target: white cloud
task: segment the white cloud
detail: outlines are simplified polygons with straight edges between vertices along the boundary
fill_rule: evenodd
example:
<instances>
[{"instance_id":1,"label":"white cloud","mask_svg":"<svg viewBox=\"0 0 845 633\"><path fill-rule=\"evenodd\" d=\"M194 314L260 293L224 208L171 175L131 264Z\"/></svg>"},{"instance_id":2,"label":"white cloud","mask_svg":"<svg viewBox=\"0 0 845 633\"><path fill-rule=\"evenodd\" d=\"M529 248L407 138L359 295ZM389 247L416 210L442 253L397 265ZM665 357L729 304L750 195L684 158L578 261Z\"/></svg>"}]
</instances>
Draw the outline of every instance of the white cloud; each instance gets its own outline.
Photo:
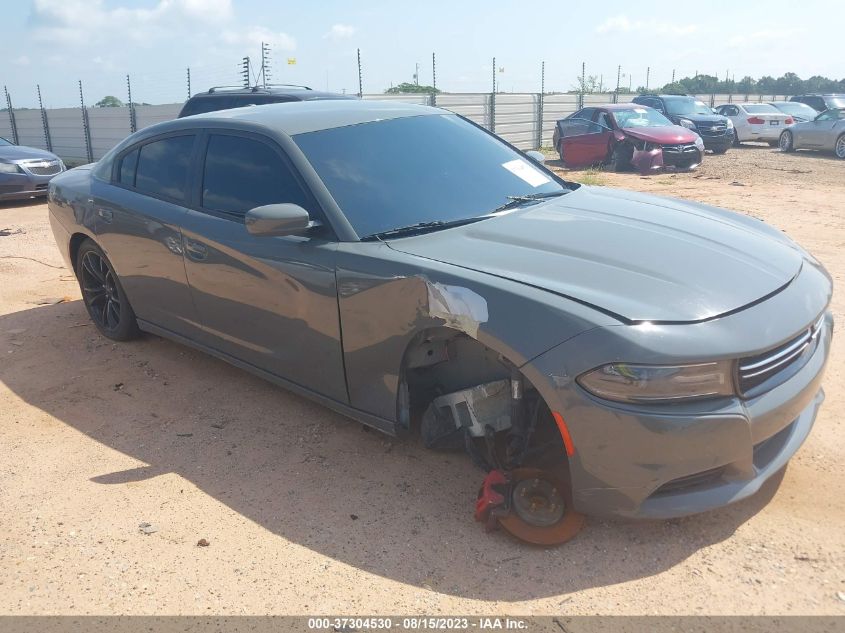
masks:
<instances>
[{"instance_id":1,"label":"white cloud","mask_svg":"<svg viewBox=\"0 0 845 633\"><path fill-rule=\"evenodd\" d=\"M138 41L145 41L157 35L196 27L197 23L204 24L218 23L232 17L231 0L160 0L150 8L130 8L124 7L106 8L103 0L34 0L30 21L36 38L53 43L82 44L119 35Z\"/></svg>"},{"instance_id":2,"label":"white cloud","mask_svg":"<svg viewBox=\"0 0 845 633\"><path fill-rule=\"evenodd\" d=\"M323 37L326 39L336 40L347 39L351 37L355 34L356 30L354 26L343 24L334 24L328 32Z\"/></svg>"},{"instance_id":3,"label":"white cloud","mask_svg":"<svg viewBox=\"0 0 845 633\"><path fill-rule=\"evenodd\" d=\"M728 41L728 46L736 48L758 43L774 40L779 40L792 38L801 33L804 29L790 28L776 28L772 29L765 29L742 34L731 37Z\"/></svg>"},{"instance_id":4,"label":"white cloud","mask_svg":"<svg viewBox=\"0 0 845 633\"><path fill-rule=\"evenodd\" d=\"M292 51L296 49L296 40L291 36L283 32L274 32L267 28L262 26L255 26L242 30L226 30L221 34L223 41L228 44L246 46L252 49L258 49L262 42L269 44L272 50Z\"/></svg>"},{"instance_id":5,"label":"white cloud","mask_svg":"<svg viewBox=\"0 0 845 633\"><path fill-rule=\"evenodd\" d=\"M661 21L653 19L645 20L632 20L622 13L609 18L595 28L596 32L601 34L645 32L662 35L674 35L679 36L692 34L698 30L697 25L687 23L681 24Z\"/></svg>"}]
</instances>

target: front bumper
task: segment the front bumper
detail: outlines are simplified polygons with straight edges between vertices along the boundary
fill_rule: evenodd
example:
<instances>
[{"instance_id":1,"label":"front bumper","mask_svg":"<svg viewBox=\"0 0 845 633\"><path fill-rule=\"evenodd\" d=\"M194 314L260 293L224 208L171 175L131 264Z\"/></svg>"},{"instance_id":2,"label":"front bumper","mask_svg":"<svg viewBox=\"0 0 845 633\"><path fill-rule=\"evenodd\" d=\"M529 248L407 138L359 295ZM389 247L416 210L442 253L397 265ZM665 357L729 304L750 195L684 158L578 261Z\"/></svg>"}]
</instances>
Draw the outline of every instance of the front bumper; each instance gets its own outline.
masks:
<instances>
[{"instance_id":1,"label":"front bumper","mask_svg":"<svg viewBox=\"0 0 845 633\"><path fill-rule=\"evenodd\" d=\"M57 174L53 174L45 176L40 176L28 173L22 174L0 174L0 200L18 200L47 195L47 187L50 180Z\"/></svg>"},{"instance_id":2,"label":"front bumper","mask_svg":"<svg viewBox=\"0 0 845 633\"><path fill-rule=\"evenodd\" d=\"M734 140L732 130L731 133L720 136L701 136L706 150L722 150L730 148L733 144Z\"/></svg>"},{"instance_id":3,"label":"front bumper","mask_svg":"<svg viewBox=\"0 0 845 633\"><path fill-rule=\"evenodd\" d=\"M574 379L585 370L584 364L595 366L638 353L645 363L678 362L674 350L691 347L696 358L708 360L770 349L772 341L786 340L818 317L818 312L829 300L830 286L819 269L811 268L794 280L792 287L757 306L724 318L695 325L651 326L657 330L639 335L629 332L634 326L598 328L582 334L551 350L523 368L535 386L545 377L547 383L540 389L551 408L563 414L575 449L569 461L574 508L590 515L661 519L692 514L724 506L754 494L770 478L782 469L808 436L824 397L821 385L832 338L833 318L826 313L815 349L800 368L785 381L758 396L746 399L736 397L669 405L629 405L598 399L581 388ZM713 355L705 359L709 347Z\"/></svg>"}]
</instances>

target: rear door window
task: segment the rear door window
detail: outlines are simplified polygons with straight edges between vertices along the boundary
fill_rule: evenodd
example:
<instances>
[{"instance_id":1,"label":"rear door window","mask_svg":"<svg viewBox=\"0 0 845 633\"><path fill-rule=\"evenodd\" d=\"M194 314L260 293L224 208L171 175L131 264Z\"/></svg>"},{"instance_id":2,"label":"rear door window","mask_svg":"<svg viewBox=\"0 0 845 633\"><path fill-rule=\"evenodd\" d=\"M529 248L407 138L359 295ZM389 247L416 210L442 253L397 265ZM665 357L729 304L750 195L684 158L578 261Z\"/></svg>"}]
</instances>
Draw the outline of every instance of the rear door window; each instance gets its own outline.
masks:
<instances>
[{"instance_id":1,"label":"rear door window","mask_svg":"<svg viewBox=\"0 0 845 633\"><path fill-rule=\"evenodd\" d=\"M166 198L178 203L184 203L187 198L187 185L191 157L195 136L191 135L169 137L142 145L138 154L135 182L135 188L141 193Z\"/></svg>"},{"instance_id":2,"label":"rear door window","mask_svg":"<svg viewBox=\"0 0 845 633\"><path fill-rule=\"evenodd\" d=\"M202 208L240 218L253 208L274 203L293 203L301 206L313 214L314 206L292 170L277 150L261 140L232 135L211 134L208 143L203 173L202 198Z\"/></svg>"},{"instance_id":3,"label":"rear door window","mask_svg":"<svg viewBox=\"0 0 845 633\"><path fill-rule=\"evenodd\" d=\"M135 178L139 152L138 148L123 156L120 162L120 166L118 172L118 181L122 184L131 187L135 187Z\"/></svg>"}]
</instances>

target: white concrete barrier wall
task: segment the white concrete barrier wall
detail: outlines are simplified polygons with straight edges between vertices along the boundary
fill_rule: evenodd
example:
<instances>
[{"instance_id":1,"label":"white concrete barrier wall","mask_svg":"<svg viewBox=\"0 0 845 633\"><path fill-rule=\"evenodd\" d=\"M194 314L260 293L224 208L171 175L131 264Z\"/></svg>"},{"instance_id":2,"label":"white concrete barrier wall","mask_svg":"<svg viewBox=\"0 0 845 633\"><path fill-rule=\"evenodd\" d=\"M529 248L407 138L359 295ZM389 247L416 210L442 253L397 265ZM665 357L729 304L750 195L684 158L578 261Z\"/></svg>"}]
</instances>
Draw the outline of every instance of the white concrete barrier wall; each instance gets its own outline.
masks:
<instances>
[{"instance_id":1,"label":"white concrete barrier wall","mask_svg":"<svg viewBox=\"0 0 845 633\"><path fill-rule=\"evenodd\" d=\"M47 109L48 123L52 142L53 152L67 162L80 163L88 162L85 141L81 109L77 108Z\"/></svg>"},{"instance_id":2,"label":"white concrete barrier wall","mask_svg":"<svg viewBox=\"0 0 845 633\"><path fill-rule=\"evenodd\" d=\"M94 160L99 160L113 147L130 134L130 117L129 108L89 108L88 112L92 151Z\"/></svg>"},{"instance_id":3,"label":"white concrete barrier wall","mask_svg":"<svg viewBox=\"0 0 845 633\"><path fill-rule=\"evenodd\" d=\"M541 146L550 146L556 121L577 111L580 97L576 94L549 94L544 96L542 122L539 121L539 94L533 93L520 94L498 93L495 97L495 113L490 93L469 93L451 94L445 93L434 96L425 94L364 95L364 99L376 99L436 106L462 115L490 130L495 115L495 132L507 141L524 150L536 149L539 138ZM47 109L47 117L54 152L67 161L88 162L83 127L82 112L80 108ZM92 153L96 161L130 133L130 115L128 107L114 108L88 108ZM14 110L20 144L46 148L41 111L35 110ZM135 107L137 130L176 118L183 104L182 103L148 106ZM789 99L785 96L765 95L698 95L705 103L717 105L732 102L760 102ZM615 96L611 93L584 95L584 106L595 106L613 102ZM0 112L0 135L12 141L13 135L7 112ZM619 95L619 102L628 102L634 95Z\"/></svg>"},{"instance_id":4,"label":"white concrete barrier wall","mask_svg":"<svg viewBox=\"0 0 845 633\"><path fill-rule=\"evenodd\" d=\"M8 111L0 112L0 137L4 138L12 142L14 141L13 136L12 129L9 117Z\"/></svg>"},{"instance_id":5,"label":"white concrete barrier wall","mask_svg":"<svg viewBox=\"0 0 845 633\"><path fill-rule=\"evenodd\" d=\"M18 133L19 144L43 149L47 149L45 138L41 112L40 110L33 109L31 110L21 110L15 112L15 120Z\"/></svg>"}]
</instances>

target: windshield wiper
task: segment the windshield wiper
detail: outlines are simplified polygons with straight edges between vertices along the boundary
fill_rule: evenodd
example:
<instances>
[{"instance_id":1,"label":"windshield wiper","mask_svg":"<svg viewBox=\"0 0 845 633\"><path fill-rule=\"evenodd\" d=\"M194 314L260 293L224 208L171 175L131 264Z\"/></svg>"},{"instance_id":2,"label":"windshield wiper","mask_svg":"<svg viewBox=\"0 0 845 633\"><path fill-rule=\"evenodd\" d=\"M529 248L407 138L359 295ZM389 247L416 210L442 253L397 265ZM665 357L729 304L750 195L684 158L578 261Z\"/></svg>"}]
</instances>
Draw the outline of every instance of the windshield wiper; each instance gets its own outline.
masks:
<instances>
[{"instance_id":1,"label":"windshield wiper","mask_svg":"<svg viewBox=\"0 0 845 633\"><path fill-rule=\"evenodd\" d=\"M360 241L368 241L379 240L386 237L396 237L401 235L414 234L418 234L434 230L439 230L468 224L485 219L491 216L479 216L449 221L439 220L425 222L421 222L391 229L362 237Z\"/></svg>"},{"instance_id":2,"label":"windshield wiper","mask_svg":"<svg viewBox=\"0 0 845 633\"><path fill-rule=\"evenodd\" d=\"M548 198L557 197L569 193L569 190L560 190L560 191L519 195L508 195L509 202L493 210L492 213L514 208L528 202L536 202Z\"/></svg>"}]
</instances>

